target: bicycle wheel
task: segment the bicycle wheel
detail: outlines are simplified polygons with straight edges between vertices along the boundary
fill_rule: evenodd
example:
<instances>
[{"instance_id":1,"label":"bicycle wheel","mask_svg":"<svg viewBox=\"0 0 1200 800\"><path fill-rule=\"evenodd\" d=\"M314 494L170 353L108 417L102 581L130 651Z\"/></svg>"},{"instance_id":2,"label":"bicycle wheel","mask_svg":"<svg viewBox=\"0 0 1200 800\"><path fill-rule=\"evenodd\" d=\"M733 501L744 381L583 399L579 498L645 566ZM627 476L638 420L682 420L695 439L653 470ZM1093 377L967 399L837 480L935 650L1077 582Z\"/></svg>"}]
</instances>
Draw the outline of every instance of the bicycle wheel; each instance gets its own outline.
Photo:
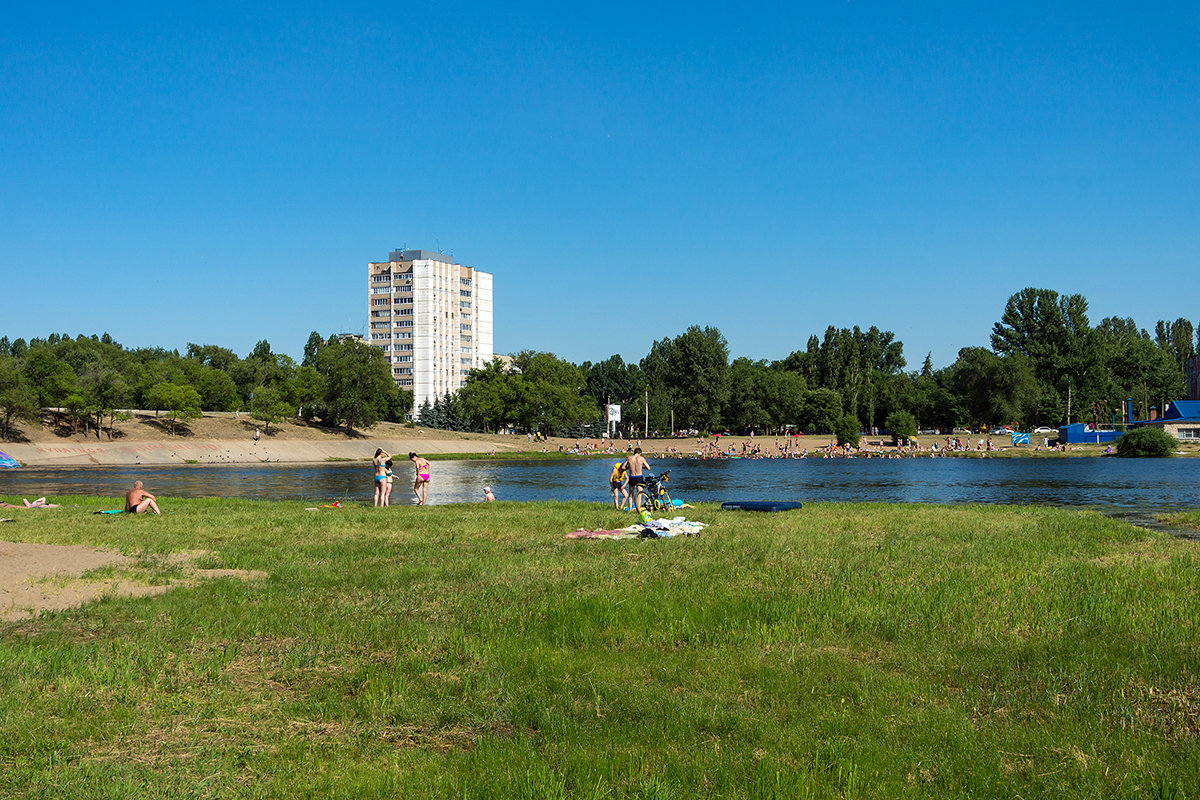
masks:
<instances>
[{"instance_id":1,"label":"bicycle wheel","mask_svg":"<svg viewBox=\"0 0 1200 800\"><path fill-rule=\"evenodd\" d=\"M639 484L634 492L632 510L643 509L653 510L653 499L644 486Z\"/></svg>"},{"instance_id":2,"label":"bicycle wheel","mask_svg":"<svg viewBox=\"0 0 1200 800\"><path fill-rule=\"evenodd\" d=\"M660 491L657 499L657 503L660 510L671 510L674 508L672 500L668 492L665 489Z\"/></svg>"}]
</instances>

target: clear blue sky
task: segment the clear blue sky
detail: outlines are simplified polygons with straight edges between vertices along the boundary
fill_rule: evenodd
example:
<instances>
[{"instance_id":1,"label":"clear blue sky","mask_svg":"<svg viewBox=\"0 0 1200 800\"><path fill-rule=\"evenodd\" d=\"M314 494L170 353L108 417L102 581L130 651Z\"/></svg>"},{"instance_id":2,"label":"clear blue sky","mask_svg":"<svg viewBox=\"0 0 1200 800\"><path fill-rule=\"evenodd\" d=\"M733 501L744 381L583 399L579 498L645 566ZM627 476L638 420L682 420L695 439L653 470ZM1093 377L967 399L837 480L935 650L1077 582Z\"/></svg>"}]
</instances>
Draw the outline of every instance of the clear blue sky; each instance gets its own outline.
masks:
<instances>
[{"instance_id":1,"label":"clear blue sky","mask_svg":"<svg viewBox=\"0 0 1200 800\"><path fill-rule=\"evenodd\" d=\"M392 4L229 3L177 9L175 4L16 4L0 26L0 332L10 337L109 332L126 346L218 344L245 355L260 338L297 357L310 332L363 331L366 322L365 265L399 246L441 250L495 275L496 350L547 349L573 361L643 357L653 341L695 324L719 327L735 356L781 359L830 325L892 329L914 369L930 351L936 367L950 364L962 346L984 345L1009 295L1029 285L1088 297L1092 322L1118 314L1151 329L1157 319L1200 318L1200 8L1193 3L910 4L831 1L781 4L602 5Z\"/></svg>"}]
</instances>

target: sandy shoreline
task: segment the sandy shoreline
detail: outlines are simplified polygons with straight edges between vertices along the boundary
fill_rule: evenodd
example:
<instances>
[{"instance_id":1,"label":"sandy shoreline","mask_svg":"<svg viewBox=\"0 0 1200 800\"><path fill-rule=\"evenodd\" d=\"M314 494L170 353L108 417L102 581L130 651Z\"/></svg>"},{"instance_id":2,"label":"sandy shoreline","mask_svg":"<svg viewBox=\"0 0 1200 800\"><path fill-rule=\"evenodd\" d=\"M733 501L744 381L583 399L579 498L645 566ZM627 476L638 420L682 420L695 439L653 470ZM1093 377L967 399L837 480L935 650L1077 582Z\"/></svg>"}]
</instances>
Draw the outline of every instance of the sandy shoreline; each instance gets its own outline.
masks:
<instances>
[{"instance_id":1,"label":"sandy shoreline","mask_svg":"<svg viewBox=\"0 0 1200 800\"><path fill-rule=\"evenodd\" d=\"M18 425L14 442L0 442L0 450L27 467L172 465L185 464L295 464L369 460L378 446L403 459L411 450L425 455L456 454L536 454L572 450L578 440L554 437L544 442L531 442L526 436L464 433L383 423L353 435L297 420L286 421L255 437L260 422L228 412L210 412L181 426L173 436L165 420L151 412L133 412L133 416L101 434L66 431L49 423ZM614 443L619 452L632 443L640 443L649 458L696 454L697 442L695 436L669 439L619 440ZM787 438L765 435L756 437L724 436L719 439L721 449L731 448L740 453L744 445L761 448L764 453L775 454ZM805 435L791 439L793 453L806 449L810 455L831 442L830 435ZM867 436L861 444L870 449L888 449L891 444L886 436ZM945 436L921 435L917 437L926 451L934 442L944 445ZM1071 446L1074 455L1098 455L1104 448ZM607 448L607 440L579 440L584 447ZM1013 451L1005 437L990 437L998 448ZM1198 455L1198 445L1181 443L1180 450L1189 455ZM960 435L974 447L980 434ZM1016 450L1023 455L1047 455L1023 447ZM719 441L709 436L705 444Z\"/></svg>"}]
</instances>

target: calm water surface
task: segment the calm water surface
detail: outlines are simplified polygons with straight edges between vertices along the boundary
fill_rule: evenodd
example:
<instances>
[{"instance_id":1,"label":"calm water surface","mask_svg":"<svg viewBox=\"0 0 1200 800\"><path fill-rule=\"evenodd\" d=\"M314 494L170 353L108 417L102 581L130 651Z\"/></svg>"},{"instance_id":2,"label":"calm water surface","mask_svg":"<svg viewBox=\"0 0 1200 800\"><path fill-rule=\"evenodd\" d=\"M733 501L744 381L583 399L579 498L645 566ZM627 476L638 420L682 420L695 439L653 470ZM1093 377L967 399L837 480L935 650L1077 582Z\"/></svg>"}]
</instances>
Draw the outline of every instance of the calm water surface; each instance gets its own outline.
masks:
<instances>
[{"instance_id":1,"label":"calm water surface","mask_svg":"<svg viewBox=\"0 0 1200 800\"><path fill-rule=\"evenodd\" d=\"M1065 459L885 459L723 460L712 461L653 459L654 471L671 470L670 490L674 498L686 501L769 500L1016 504L1090 506L1114 511L1181 510L1200 507L1200 459L1125 459L1088 457ZM0 496L121 495L136 478L144 481L148 490L164 498L220 496L262 499L289 499L325 503L333 500L371 502L373 487L370 463L313 465L36 468L0 470ZM499 500L529 501L563 499L611 500L606 481L615 458L602 460L552 461L434 461L429 497L430 504L479 501L484 486L491 486ZM411 471L405 463L393 492L393 504L412 503Z\"/></svg>"}]
</instances>

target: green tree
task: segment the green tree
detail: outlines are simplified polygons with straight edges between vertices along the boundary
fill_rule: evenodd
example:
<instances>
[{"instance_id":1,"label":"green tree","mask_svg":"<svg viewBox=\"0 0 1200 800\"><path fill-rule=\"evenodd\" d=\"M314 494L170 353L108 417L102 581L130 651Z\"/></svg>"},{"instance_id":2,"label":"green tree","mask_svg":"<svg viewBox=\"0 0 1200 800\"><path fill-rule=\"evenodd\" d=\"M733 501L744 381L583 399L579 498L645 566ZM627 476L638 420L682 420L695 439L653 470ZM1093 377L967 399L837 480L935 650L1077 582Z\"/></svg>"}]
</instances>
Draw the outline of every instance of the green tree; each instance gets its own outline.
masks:
<instances>
[{"instance_id":1,"label":"green tree","mask_svg":"<svg viewBox=\"0 0 1200 800\"><path fill-rule=\"evenodd\" d=\"M731 385L729 374L729 353L727 341L716 327L691 326L674 340L674 361L671 366L671 380L676 392L676 413L693 429L712 430L718 427L730 397Z\"/></svg>"},{"instance_id":2,"label":"green tree","mask_svg":"<svg viewBox=\"0 0 1200 800\"><path fill-rule=\"evenodd\" d=\"M439 427L436 423L434 408L427 397L422 403L417 412L416 418L417 424L423 427L435 428Z\"/></svg>"},{"instance_id":3,"label":"green tree","mask_svg":"<svg viewBox=\"0 0 1200 800\"><path fill-rule=\"evenodd\" d=\"M552 434L575 425L594 416L596 403L582 392L585 386L583 374L578 367L550 353L533 351L522 351L513 357L515 391L508 395L515 405L511 410L514 420L526 430Z\"/></svg>"},{"instance_id":4,"label":"green tree","mask_svg":"<svg viewBox=\"0 0 1200 800\"><path fill-rule=\"evenodd\" d=\"M630 430L631 420L642 418L643 409L643 391L646 386L646 380L638 364L625 363L620 355L612 355L607 359L596 364L584 363L581 368L584 374L586 391L601 409L602 420L608 420L604 406L611 403L621 406L622 410L621 428Z\"/></svg>"},{"instance_id":5,"label":"green tree","mask_svg":"<svg viewBox=\"0 0 1200 800\"><path fill-rule=\"evenodd\" d=\"M655 342L647 356L641 361L641 368L653 392L651 413L656 419L655 427L662 429L677 428L692 428L702 430L714 430L720 426L731 393L727 341L716 327L690 326L684 333L674 338Z\"/></svg>"},{"instance_id":6,"label":"green tree","mask_svg":"<svg viewBox=\"0 0 1200 800\"><path fill-rule=\"evenodd\" d=\"M1013 422L1026 419L1038 396L1038 386L1028 359L1018 351L1002 358L983 348L965 348L960 350L958 360L954 366L954 384L970 418L982 427L990 424Z\"/></svg>"},{"instance_id":7,"label":"green tree","mask_svg":"<svg viewBox=\"0 0 1200 800\"><path fill-rule=\"evenodd\" d=\"M1196 331L1192 323L1184 318L1179 318L1173 322L1158 321L1155 328L1155 343L1172 357L1181 373L1185 372L1187 360L1196 354Z\"/></svg>"},{"instance_id":8,"label":"green tree","mask_svg":"<svg viewBox=\"0 0 1200 800\"><path fill-rule=\"evenodd\" d=\"M396 390L385 355L378 347L348 339L329 343L319 352L317 369L326 382L325 402L330 424L344 424L348 432L353 433L356 427L368 428L376 424L387 408L392 395Z\"/></svg>"},{"instance_id":9,"label":"green tree","mask_svg":"<svg viewBox=\"0 0 1200 800\"><path fill-rule=\"evenodd\" d=\"M232 350L214 345L199 345L188 342L186 350L186 357L208 367L228 373L240 360Z\"/></svg>"},{"instance_id":10,"label":"green tree","mask_svg":"<svg viewBox=\"0 0 1200 800\"><path fill-rule=\"evenodd\" d=\"M497 430L504 424L517 421L517 409L521 402L521 382L519 376L508 371L497 357L479 369L471 370L463 386L458 393L462 413L468 425L475 429L490 432ZM418 416L422 418L433 412L426 401Z\"/></svg>"},{"instance_id":11,"label":"green tree","mask_svg":"<svg viewBox=\"0 0 1200 800\"><path fill-rule=\"evenodd\" d=\"M193 387L164 382L154 385L148 393L147 398L150 408L166 412L171 423L171 435L175 435L177 422L201 417L201 403L200 396Z\"/></svg>"},{"instance_id":12,"label":"green tree","mask_svg":"<svg viewBox=\"0 0 1200 800\"><path fill-rule=\"evenodd\" d=\"M264 423L265 431L269 436L270 427L272 423L278 423L292 414L294 406L289 403L282 390L275 386L260 386L254 388L250 408L252 416Z\"/></svg>"},{"instance_id":13,"label":"green tree","mask_svg":"<svg viewBox=\"0 0 1200 800\"><path fill-rule=\"evenodd\" d=\"M1148 406L1161 404L1182 396L1186 388L1185 375L1170 348L1165 348L1153 341L1145 330L1138 328L1131 318L1105 318L1095 329L1095 357L1104 364L1103 381L1099 383L1092 399L1093 407L1118 416L1122 401L1132 397L1141 411L1137 416L1148 417Z\"/></svg>"},{"instance_id":14,"label":"green tree","mask_svg":"<svg viewBox=\"0 0 1200 800\"><path fill-rule=\"evenodd\" d=\"M1000 321L994 324L991 339L992 349L1001 356L1020 354L1027 359L1036 381L1042 387L1052 387L1059 397L1065 398L1070 394L1075 408L1082 408L1097 398L1105 378L1103 362L1096 358L1097 345L1087 315L1088 301L1080 294L1060 296L1052 290L1027 288L1009 297Z\"/></svg>"},{"instance_id":15,"label":"green tree","mask_svg":"<svg viewBox=\"0 0 1200 800\"><path fill-rule=\"evenodd\" d=\"M854 447L858 445L860 438L860 430L861 424L857 417L851 414L846 414L836 420L833 427L833 431L838 445Z\"/></svg>"},{"instance_id":16,"label":"green tree","mask_svg":"<svg viewBox=\"0 0 1200 800\"><path fill-rule=\"evenodd\" d=\"M3 421L3 439L8 439L11 433L13 420L37 421L39 408L37 395L29 385L21 364L18 359L0 353L0 417Z\"/></svg>"},{"instance_id":17,"label":"green tree","mask_svg":"<svg viewBox=\"0 0 1200 800\"><path fill-rule=\"evenodd\" d=\"M873 426L878 385L881 376L896 375L905 365L902 345L891 331L880 331L875 325L864 332L857 326L851 329L838 329L831 326L826 329L823 340L810 336L806 353L792 353L784 362L784 366L804 376L809 386L836 391L843 400L845 412L861 416Z\"/></svg>"},{"instance_id":18,"label":"green tree","mask_svg":"<svg viewBox=\"0 0 1200 800\"><path fill-rule=\"evenodd\" d=\"M64 405L67 396L75 386L77 378L75 371L69 364L56 356L50 347L44 346L32 347L23 364L29 387L35 392L40 407L58 407Z\"/></svg>"},{"instance_id":19,"label":"green tree","mask_svg":"<svg viewBox=\"0 0 1200 800\"><path fill-rule=\"evenodd\" d=\"M834 390L821 388L805 392L800 420L800 427L807 432L833 433L838 420L843 416L842 408L843 406L841 396Z\"/></svg>"},{"instance_id":20,"label":"green tree","mask_svg":"<svg viewBox=\"0 0 1200 800\"><path fill-rule=\"evenodd\" d=\"M183 370L186 382L195 388L201 398L202 409L217 411L231 411L241 407L241 400L237 387L228 373L220 369L189 360L184 362Z\"/></svg>"},{"instance_id":21,"label":"green tree","mask_svg":"<svg viewBox=\"0 0 1200 800\"><path fill-rule=\"evenodd\" d=\"M311 332L303 350L303 358L300 366L316 368L317 364L319 351L324 346L325 342L317 332Z\"/></svg>"},{"instance_id":22,"label":"green tree","mask_svg":"<svg viewBox=\"0 0 1200 800\"><path fill-rule=\"evenodd\" d=\"M314 414L316 405L324 398L326 389L325 380L314 366L300 366L286 386L286 399L296 410L297 415L310 420ZM403 410L401 416L412 408L412 391L405 390L395 394ZM407 396L407 406L404 399L400 395Z\"/></svg>"},{"instance_id":23,"label":"green tree","mask_svg":"<svg viewBox=\"0 0 1200 800\"><path fill-rule=\"evenodd\" d=\"M887 416L885 424L895 442L902 442L917 434L917 421L913 415L905 411L894 411Z\"/></svg>"},{"instance_id":24,"label":"green tree","mask_svg":"<svg viewBox=\"0 0 1200 800\"><path fill-rule=\"evenodd\" d=\"M105 416L109 416L109 438L111 439L117 408L128 402L130 395L130 389L121 374L114 369L106 367L97 367L86 372L80 377L79 384L82 396L82 407L92 420L98 440L101 436Z\"/></svg>"}]
</instances>

